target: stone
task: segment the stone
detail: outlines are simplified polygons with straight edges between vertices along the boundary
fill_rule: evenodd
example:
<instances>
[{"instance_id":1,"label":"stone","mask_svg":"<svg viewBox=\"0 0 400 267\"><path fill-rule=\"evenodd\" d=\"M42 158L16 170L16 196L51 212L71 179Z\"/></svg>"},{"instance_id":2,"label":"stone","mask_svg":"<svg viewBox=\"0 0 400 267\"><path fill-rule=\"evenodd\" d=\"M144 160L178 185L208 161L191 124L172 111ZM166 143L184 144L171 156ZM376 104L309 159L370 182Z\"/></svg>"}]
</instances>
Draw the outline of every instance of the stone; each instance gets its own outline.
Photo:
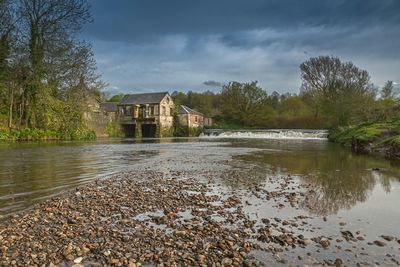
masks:
<instances>
[{"instance_id":1,"label":"stone","mask_svg":"<svg viewBox=\"0 0 400 267\"><path fill-rule=\"evenodd\" d=\"M233 262L232 259L228 258L224 258L221 263L222 263L222 265L228 266L232 265Z\"/></svg>"},{"instance_id":2,"label":"stone","mask_svg":"<svg viewBox=\"0 0 400 267\"><path fill-rule=\"evenodd\" d=\"M198 261L198 262L203 263L205 261L206 257L203 255L198 255L198 259L197 257Z\"/></svg>"},{"instance_id":3,"label":"stone","mask_svg":"<svg viewBox=\"0 0 400 267\"><path fill-rule=\"evenodd\" d=\"M380 236L387 241L390 242L394 240L395 238L392 236L384 235Z\"/></svg>"},{"instance_id":4,"label":"stone","mask_svg":"<svg viewBox=\"0 0 400 267\"><path fill-rule=\"evenodd\" d=\"M386 243L382 241L378 240L375 240L373 243L376 245L381 247L386 246Z\"/></svg>"},{"instance_id":5,"label":"stone","mask_svg":"<svg viewBox=\"0 0 400 267\"><path fill-rule=\"evenodd\" d=\"M82 262L83 258L84 257L79 257L75 259L74 258L74 263L78 263L77 264Z\"/></svg>"},{"instance_id":6,"label":"stone","mask_svg":"<svg viewBox=\"0 0 400 267\"><path fill-rule=\"evenodd\" d=\"M107 251L103 252L104 255L108 257L109 255L110 257L111 253L108 249Z\"/></svg>"},{"instance_id":7,"label":"stone","mask_svg":"<svg viewBox=\"0 0 400 267\"><path fill-rule=\"evenodd\" d=\"M325 239L323 239L319 242L321 246L325 249L329 247L330 245L330 244L329 240Z\"/></svg>"},{"instance_id":8,"label":"stone","mask_svg":"<svg viewBox=\"0 0 400 267\"><path fill-rule=\"evenodd\" d=\"M343 265L343 261L341 259L337 258L334 263L335 267L341 267Z\"/></svg>"}]
</instances>

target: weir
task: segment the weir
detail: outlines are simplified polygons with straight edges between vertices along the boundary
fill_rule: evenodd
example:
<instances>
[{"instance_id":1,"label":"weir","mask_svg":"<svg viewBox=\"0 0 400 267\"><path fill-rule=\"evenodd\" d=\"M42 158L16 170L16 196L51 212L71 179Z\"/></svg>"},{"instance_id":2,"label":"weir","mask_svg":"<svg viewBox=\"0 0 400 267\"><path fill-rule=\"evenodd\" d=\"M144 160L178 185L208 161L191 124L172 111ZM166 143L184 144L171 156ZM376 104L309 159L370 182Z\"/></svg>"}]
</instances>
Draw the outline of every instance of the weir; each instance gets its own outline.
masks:
<instances>
[{"instance_id":1,"label":"weir","mask_svg":"<svg viewBox=\"0 0 400 267\"><path fill-rule=\"evenodd\" d=\"M202 138L244 138L267 139L294 139L303 140L307 139L314 140L326 140L328 137L328 130L318 129L271 129L249 130L234 130L212 129L205 129L200 136Z\"/></svg>"}]
</instances>

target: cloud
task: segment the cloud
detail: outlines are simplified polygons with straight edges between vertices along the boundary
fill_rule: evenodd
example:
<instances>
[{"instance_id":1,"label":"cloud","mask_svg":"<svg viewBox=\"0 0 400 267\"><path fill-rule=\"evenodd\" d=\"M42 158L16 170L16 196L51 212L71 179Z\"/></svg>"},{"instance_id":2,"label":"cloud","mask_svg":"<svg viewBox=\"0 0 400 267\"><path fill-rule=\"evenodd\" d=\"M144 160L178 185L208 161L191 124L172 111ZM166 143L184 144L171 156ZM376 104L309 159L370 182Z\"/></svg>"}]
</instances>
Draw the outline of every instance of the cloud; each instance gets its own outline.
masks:
<instances>
[{"instance_id":1,"label":"cloud","mask_svg":"<svg viewBox=\"0 0 400 267\"><path fill-rule=\"evenodd\" d=\"M399 28L400 18L397 13L400 7L400 0L376 1L372 0L336 1L311 0L306 2L295 0L266 1L262 0L241 1L237 0L203 1L192 1L172 0L167 2L159 0L140 1L120 0L117 4L101 0L93 0L92 4L95 21L82 35L92 42L97 61L105 81L122 92L143 92L167 90L200 91L212 89L219 90L222 81L258 81L261 86L270 92L274 91L296 93L300 85L299 65L308 58L321 55L337 55L344 61L352 61L359 67L369 71L375 84L382 84L387 80L400 81L400 55L398 51L400 44Z\"/></svg>"},{"instance_id":2,"label":"cloud","mask_svg":"<svg viewBox=\"0 0 400 267\"><path fill-rule=\"evenodd\" d=\"M202 83L207 86L218 87L222 87L223 84L219 82L213 80L209 80Z\"/></svg>"},{"instance_id":3,"label":"cloud","mask_svg":"<svg viewBox=\"0 0 400 267\"><path fill-rule=\"evenodd\" d=\"M292 0L251 0L247 1L237 0L204 0L200 1L164 0L120 0L116 2L107 0L90 0L95 23L89 25L85 33L93 38L105 40L137 42L146 42L161 35L180 34L199 34L228 33L258 29L273 28L279 30L294 29L298 27L321 26L342 28L351 25L356 25L360 27L399 25L400 21L398 14L400 7L400 0L354 0L350 1L342 0L331 1L311 0L304 1Z\"/></svg>"}]
</instances>

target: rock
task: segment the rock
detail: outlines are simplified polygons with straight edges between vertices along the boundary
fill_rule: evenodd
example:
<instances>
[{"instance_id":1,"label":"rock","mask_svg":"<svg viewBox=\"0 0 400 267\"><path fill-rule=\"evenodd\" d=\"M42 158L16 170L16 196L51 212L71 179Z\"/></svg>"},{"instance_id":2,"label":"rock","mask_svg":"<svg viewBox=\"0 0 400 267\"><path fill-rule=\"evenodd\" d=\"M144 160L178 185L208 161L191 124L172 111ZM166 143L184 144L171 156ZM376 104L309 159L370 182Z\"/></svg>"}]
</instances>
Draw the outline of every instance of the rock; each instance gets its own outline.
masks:
<instances>
[{"instance_id":1,"label":"rock","mask_svg":"<svg viewBox=\"0 0 400 267\"><path fill-rule=\"evenodd\" d=\"M395 238L392 236L384 235L380 236L387 241L390 242L394 240Z\"/></svg>"},{"instance_id":2,"label":"rock","mask_svg":"<svg viewBox=\"0 0 400 267\"><path fill-rule=\"evenodd\" d=\"M131 261L129 261L128 266L129 267L137 267L136 263L135 263Z\"/></svg>"},{"instance_id":3,"label":"rock","mask_svg":"<svg viewBox=\"0 0 400 267\"><path fill-rule=\"evenodd\" d=\"M198 255L198 258L197 259L199 263L203 263L205 261L206 257L203 255Z\"/></svg>"},{"instance_id":4,"label":"rock","mask_svg":"<svg viewBox=\"0 0 400 267\"><path fill-rule=\"evenodd\" d=\"M224 258L221 263L223 265L228 266L232 265L233 262L232 259L228 258Z\"/></svg>"},{"instance_id":5,"label":"rock","mask_svg":"<svg viewBox=\"0 0 400 267\"><path fill-rule=\"evenodd\" d=\"M330 245L330 243L328 239L321 239L319 243L320 245L321 243L321 246L325 249L329 247Z\"/></svg>"},{"instance_id":6,"label":"rock","mask_svg":"<svg viewBox=\"0 0 400 267\"><path fill-rule=\"evenodd\" d=\"M270 224L270 220L266 218L264 218L260 221L262 221L262 223L269 225ZM0 238L0 240L1 240L1 239Z\"/></svg>"},{"instance_id":7,"label":"rock","mask_svg":"<svg viewBox=\"0 0 400 267\"><path fill-rule=\"evenodd\" d=\"M108 257L109 256L111 255L111 251L110 250L106 250L108 251L103 252L104 255Z\"/></svg>"},{"instance_id":8,"label":"rock","mask_svg":"<svg viewBox=\"0 0 400 267\"><path fill-rule=\"evenodd\" d=\"M335 267L341 267L343 265L343 261L341 259L337 258L334 263Z\"/></svg>"},{"instance_id":9,"label":"rock","mask_svg":"<svg viewBox=\"0 0 400 267\"><path fill-rule=\"evenodd\" d=\"M81 257L77 257L79 258L74 259L74 263L78 263L77 264L82 262L83 258Z\"/></svg>"},{"instance_id":10,"label":"rock","mask_svg":"<svg viewBox=\"0 0 400 267\"><path fill-rule=\"evenodd\" d=\"M344 222L339 222L340 227L341 226L344 226L348 223Z\"/></svg>"},{"instance_id":11,"label":"rock","mask_svg":"<svg viewBox=\"0 0 400 267\"><path fill-rule=\"evenodd\" d=\"M176 230L175 232L174 230L174 234L178 236L184 236L188 233L186 231L182 230L178 231L180 230Z\"/></svg>"},{"instance_id":12,"label":"rock","mask_svg":"<svg viewBox=\"0 0 400 267\"><path fill-rule=\"evenodd\" d=\"M382 241L378 240L375 240L373 243L376 245L381 247L386 246L386 243Z\"/></svg>"},{"instance_id":13,"label":"rock","mask_svg":"<svg viewBox=\"0 0 400 267\"><path fill-rule=\"evenodd\" d=\"M307 239L303 239L305 240L302 240L303 245L307 246L308 245L311 243L311 240Z\"/></svg>"},{"instance_id":14,"label":"rock","mask_svg":"<svg viewBox=\"0 0 400 267\"><path fill-rule=\"evenodd\" d=\"M252 267L253 265L252 261L248 260L244 260L243 262L243 266L246 267Z\"/></svg>"},{"instance_id":15,"label":"rock","mask_svg":"<svg viewBox=\"0 0 400 267\"><path fill-rule=\"evenodd\" d=\"M120 261L119 259L112 258L110 261L111 264L114 265L118 264Z\"/></svg>"},{"instance_id":16,"label":"rock","mask_svg":"<svg viewBox=\"0 0 400 267\"><path fill-rule=\"evenodd\" d=\"M345 241L349 241L349 240L354 238L354 235L349 231L341 231L342 236L347 240Z\"/></svg>"}]
</instances>

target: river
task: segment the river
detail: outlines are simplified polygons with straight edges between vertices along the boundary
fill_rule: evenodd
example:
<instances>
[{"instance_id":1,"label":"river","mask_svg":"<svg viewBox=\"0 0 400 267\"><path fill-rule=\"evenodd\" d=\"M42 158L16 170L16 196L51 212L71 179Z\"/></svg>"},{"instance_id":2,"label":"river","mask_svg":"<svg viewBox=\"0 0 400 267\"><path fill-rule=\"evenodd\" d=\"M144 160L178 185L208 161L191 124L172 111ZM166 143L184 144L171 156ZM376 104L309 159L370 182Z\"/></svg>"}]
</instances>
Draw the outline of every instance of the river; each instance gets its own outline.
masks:
<instances>
[{"instance_id":1,"label":"river","mask_svg":"<svg viewBox=\"0 0 400 267\"><path fill-rule=\"evenodd\" d=\"M159 169L170 168L172 164L181 164L185 159L195 156L207 157L209 161L225 160L232 156L236 161L247 162L261 166L260 174L271 173L277 175L292 174L322 186L318 210L312 211L322 214L336 213L344 209L349 210L358 204L371 205L379 198L379 202L394 198L400 199L399 189L400 167L382 158L353 154L347 149L328 142L320 132L311 135L308 131L303 137L293 133L263 134L239 131L238 133L224 133L220 136L213 134L199 138L159 139L145 139L140 141L132 139L114 140L105 140L93 142L64 142L0 144L0 215L5 215L22 210L43 199L50 197L70 188L87 183L97 178L105 178L117 173L153 167ZM154 162L161 162L161 165L154 166ZM211 166L201 166L207 168Z\"/></svg>"},{"instance_id":2,"label":"river","mask_svg":"<svg viewBox=\"0 0 400 267\"><path fill-rule=\"evenodd\" d=\"M400 216L398 205L400 201L400 167L382 158L371 156L353 154L348 149L328 142L323 132L280 131L256 132L241 131L233 132L213 132L198 138L158 139L147 139L139 140L129 139L101 140L94 142L0 143L0 217L24 210L41 201L98 178L107 178L117 173L140 170L154 170L167 173L172 170L189 170L195 173L197 170L222 171L227 168L238 170L245 176L268 188L268 182L289 175L296 177L300 183L307 183L314 187L299 211L288 208L277 209L263 203L247 208L247 212L256 216L289 216L300 212L319 219L313 222L315 232L330 233L330 229L320 218L328 219L329 225L345 223L349 227L365 232L374 240L382 234L400 237L400 231L398 227ZM241 190L241 184L225 179L222 187L228 190ZM392 247L389 252L397 249Z\"/></svg>"}]
</instances>

